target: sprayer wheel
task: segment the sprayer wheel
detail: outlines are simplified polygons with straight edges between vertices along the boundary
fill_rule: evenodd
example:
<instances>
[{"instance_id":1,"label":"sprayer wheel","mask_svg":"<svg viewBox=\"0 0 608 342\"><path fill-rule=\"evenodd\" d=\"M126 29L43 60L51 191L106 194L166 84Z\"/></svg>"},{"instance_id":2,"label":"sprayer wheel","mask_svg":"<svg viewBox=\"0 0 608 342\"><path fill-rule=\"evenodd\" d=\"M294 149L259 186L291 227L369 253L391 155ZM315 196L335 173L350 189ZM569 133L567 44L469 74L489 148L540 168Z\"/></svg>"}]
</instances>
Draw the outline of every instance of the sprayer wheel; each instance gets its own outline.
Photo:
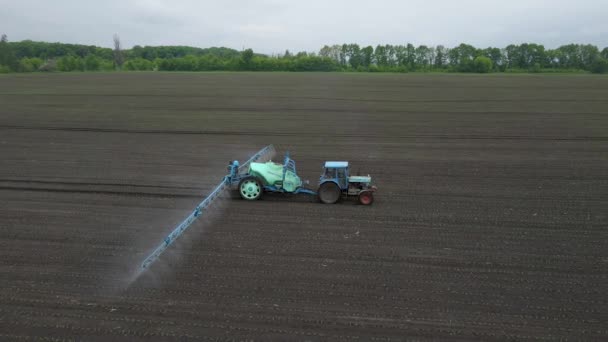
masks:
<instances>
[{"instance_id":1,"label":"sprayer wheel","mask_svg":"<svg viewBox=\"0 0 608 342\"><path fill-rule=\"evenodd\" d=\"M245 178L240 181L238 187L241 198L248 200L258 200L261 196L263 191L263 187L260 181L255 177L251 176Z\"/></svg>"}]
</instances>

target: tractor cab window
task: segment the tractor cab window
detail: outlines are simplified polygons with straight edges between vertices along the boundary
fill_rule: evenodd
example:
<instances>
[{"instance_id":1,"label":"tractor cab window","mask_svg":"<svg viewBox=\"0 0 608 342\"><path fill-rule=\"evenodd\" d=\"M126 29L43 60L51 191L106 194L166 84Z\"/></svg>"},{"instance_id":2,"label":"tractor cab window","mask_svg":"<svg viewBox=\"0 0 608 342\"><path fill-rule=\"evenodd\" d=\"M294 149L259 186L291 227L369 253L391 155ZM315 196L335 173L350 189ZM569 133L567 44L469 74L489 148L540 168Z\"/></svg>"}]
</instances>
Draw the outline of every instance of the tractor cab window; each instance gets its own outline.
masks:
<instances>
[{"instance_id":1,"label":"tractor cab window","mask_svg":"<svg viewBox=\"0 0 608 342\"><path fill-rule=\"evenodd\" d=\"M327 168L325 169L324 178L328 178L332 179L336 177L336 172L335 174L336 169L332 168Z\"/></svg>"}]
</instances>

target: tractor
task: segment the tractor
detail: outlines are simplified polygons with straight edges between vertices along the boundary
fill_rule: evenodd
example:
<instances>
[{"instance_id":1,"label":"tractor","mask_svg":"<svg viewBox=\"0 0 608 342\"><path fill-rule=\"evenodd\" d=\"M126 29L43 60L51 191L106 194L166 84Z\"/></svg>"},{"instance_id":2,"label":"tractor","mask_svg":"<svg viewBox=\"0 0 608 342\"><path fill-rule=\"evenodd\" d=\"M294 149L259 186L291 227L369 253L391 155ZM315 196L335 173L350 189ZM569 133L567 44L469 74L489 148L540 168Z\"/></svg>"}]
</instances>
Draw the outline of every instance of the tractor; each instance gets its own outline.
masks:
<instances>
[{"instance_id":1,"label":"tractor","mask_svg":"<svg viewBox=\"0 0 608 342\"><path fill-rule=\"evenodd\" d=\"M324 166L324 171L320 178L317 194L321 203L330 204L336 203L342 197L356 196L360 204L369 205L373 203L373 193L377 190L376 186L371 185L371 176L351 176L349 173L349 163L345 161L327 161Z\"/></svg>"}]
</instances>

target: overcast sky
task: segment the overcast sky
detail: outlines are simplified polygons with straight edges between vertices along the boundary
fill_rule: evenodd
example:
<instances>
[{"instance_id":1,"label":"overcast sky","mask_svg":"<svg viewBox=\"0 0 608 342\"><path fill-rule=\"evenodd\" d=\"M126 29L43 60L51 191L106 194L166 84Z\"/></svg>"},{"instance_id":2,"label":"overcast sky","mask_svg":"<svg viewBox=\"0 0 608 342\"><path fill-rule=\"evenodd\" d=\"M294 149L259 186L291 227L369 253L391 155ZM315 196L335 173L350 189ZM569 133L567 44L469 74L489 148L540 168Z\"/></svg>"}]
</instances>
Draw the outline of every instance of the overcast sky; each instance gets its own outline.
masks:
<instances>
[{"instance_id":1,"label":"overcast sky","mask_svg":"<svg viewBox=\"0 0 608 342\"><path fill-rule=\"evenodd\" d=\"M8 35L10 41L28 39L45 41L88 44L111 47L113 33L118 33L125 47L136 45L188 45L200 47L224 46L236 49L253 48L255 52L278 53L288 49L292 51L317 51L326 44L358 43L362 45L401 44L405 43L452 46L465 42L480 47L494 46L503 47L511 43L536 42L551 48L572 42L596 44L602 48L608 46L608 0L515 0L503 1L481 0L376 0L370 1L348 0L308 0L295 2L287 0L233 0L229 1L181 0L0 0L0 32Z\"/></svg>"}]
</instances>

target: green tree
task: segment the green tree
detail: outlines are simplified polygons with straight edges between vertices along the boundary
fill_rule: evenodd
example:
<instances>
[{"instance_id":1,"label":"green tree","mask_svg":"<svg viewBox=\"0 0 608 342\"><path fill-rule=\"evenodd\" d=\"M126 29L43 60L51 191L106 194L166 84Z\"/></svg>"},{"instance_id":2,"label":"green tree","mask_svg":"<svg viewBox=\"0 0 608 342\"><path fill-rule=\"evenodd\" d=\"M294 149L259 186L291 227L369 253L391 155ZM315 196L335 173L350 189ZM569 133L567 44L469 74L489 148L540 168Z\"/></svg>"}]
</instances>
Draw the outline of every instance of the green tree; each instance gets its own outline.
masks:
<instances>
[{"instance_id":1,"label":"green tree","mask_svg":"<svg viewBox=\"0 0 608 342\"><path fill-rule=\"evenodd\" d=\"M203 56L199 57L197 62L198 64L197 66L197 70L201 71L205 71L222 70L224 67L222 60L217 57L218 56L208 54Z\"/></svg>"},{"instance_id":2,"label":"green tree","mask_svg":"<svg viewBox=\"0 0 608 342\"><path fill-rule=\"evenodd\" d=\"M517 57L518 57L517 63L517 67L523 69L531 69L535 64L539 64L544 67L546 60L546 54L544 46L535 44L524 43L517 47L518 51Z\"/></svg>"},{"instance_id":3,"label":"green tree","mask_svg":"<svg viewBox=\"0 0 608 342\"><path fill-rule=\"evenodd\" d=\"M488 73L492 71L492 61L490 58L483 56L479 56L475 58L473 63L474 67L474 71L480 73Z\"/></svg>"},{"instance_id":4,"label":"green tree","mask_svg":"<svg viewBox=\"0 0 608 342\"><path fill-rule=\"evenodd\" d=\"M176 67L178 71L197 71L198 65L197 57L190 55L184 57L176 59Z\"/></svg>"},{"instance_id":5,"label":"green tree","mask_svg":"<svg viewBox=\"0 0 608 342\"><path fill-rule=\"evenodd\" d=\"M503 67L504 63L503 58L504 60L504 58L503 54L501 50L502 49L489 47L480 51L481 55L489 58L492 62L492 64L494 68L494 70L500 71L504 71Z\"/></svg>"},{"instance_id":6,"label":"green tree","mask_svg":"<svg viewBox=\"0 0 608 342\"><path fill-rule=\"evenodd\" d=\"M451 49L448 54L449 60L450 65L454 71L466 72L470 72L474 71L474 60L477 55L477 49L470 45L466 44L460 44L459 46Z\"/></svg>"},{"instance_id":7,"label":"green tree","mask_svg":"<svg viewBox=\"0 0 608 342\"><path fill-rule=\"evenodd\" d=\"M342 48L344 54L345 54L346 58L348 61L348 63L352 69L356 69L363 63L363 59L362 55L361 50L358 44L345 44Z\"/></svg>"},{"instance_id":8,"label":"green tree","mask_svg":"<svg viewBox=\"0 0 608 342\"><path fill-rule=\"evenodd\" d=\"M536 63L527 70L531 73L539 73L543 71L542 67L540 63Z\"/></svg>"},{"instance_id":9,"label":"green tree","mask_svg":"<svg viewBox=\"0 0 608 342\"><path fill-rule=\"evenodd\" d=\"M124 64L124 68L125 70L134 71L150 71L154 69L154 63L146 59L139 57L138 58L134 58L127 60ZM195 65L193 71L197 70Z\"/></svg>"},{"instance_id":10,"label":"green tree","mask_svg":"<svg viewBox=\"0 0 608 342\"><path fill-rule=\"evenodd\" d=\"M247 49L242 52L241 57L241 69L244 70L252 70L252 63L254 55L254 53L252 49Z\"/></svg>"},{"instance_id":11,"label":"green tree","mask_svg":"<svg viewBox=\"0 0 608 342\"><path fill-rule=\"evenodd\" d=\"M361 65L365 67L369 67L372 63L374 50L372 46L368 46L366 47L361 49L361 56L362 58Z\"/></svg>"},{"instance_id":12,"label":"green tree","mask_svg":"<svg viewBox=\"0 0 608 342\"><path fill-rule=\"evenodd\" d=\"M422 68L423 69L427 69L431 62L431 51L429 47L425 45L422 45L415 49L415 64L417 68L418 69Z\"/></svg>"},{"instance_id":13,"label":"green tree","mask_svg":"<svg viewBox=\"0 0 608 342\"><path fill-rule=\"evenodd\" d=\"M589 70L591 69L591 65L600 55L599 49L592 45L569 44L567 45L561 46L556 50L557 66L564 69L580 69Z\"/></svg>"},{"instance_id":14,"label":"green tree","mask_svg":"<svg viewBox=\"0 0 608 342\"><path fill-rule=\"evenodd\" d=\"M381 66L388 66L389 64L389 58L387 52L388 52L386 46L381 45L377 45L374 51L374 61L376 65Z\"/></svg>"},{"instance_id":15,"label":"green tree","mask_svg":"<svg viewBox=\"0 0 608 342\"><path fill-rule=\"evenodd\" d=\"M546 50L546 60L545 64L547 68L558 68L558 63L559 61L557 51L553 49L550 49Z\"/></svg>"},{"instance_id":16,"label":"green tree","mask_svg":"<svg viewBox=\"0 0 608 342\"><path fill-rule=\"evenodd\" d=\"M36 42L29 40L25 40L20 42L10 42L9 44L12 48L17 58L21 59L25 57L31 58L35 57L45 60L61 57L68 55L78 56L83 58L92 54L104 59L112 59L112 50L108 48L102 48L94 46L90 46L74 44L53 43L41 42Z\"/></svg>"},{"instance_id":17,"label":"green tree","mask_svg":"<svg viewBox=\"0 0 608 342\"><path fill-rule=\"evenodd\" d=\"M130 58L145 58L145 54L144 56L145 51L143 47L139 45L134 45L131 50L126 51L127 57Z\"/></svg>"},{"instance_id":18,"label":"green tree","mask_svg":"<svg viewBox=\"0 0 608 342\"><path fill-rule=\"evenodd\" d=\"M57 66L58 70L66 72L75 71L84 71L85 67L85 65L83 59L79 57L73 56L66 56L57 60Z\"/></svg>"},{"instance_id":19,"label":"green tree","mask_svg":"<svg viewBox=\"0 0 608 342\"><path fill-rule=\"evenodd\" d=\"M36 70L35 68L30 62L28 58L24 58L19 61L18 71L21 72L32 72Z\"/></svg>"},{"instance_id":20,"label":"green tree","mask_svg":"<svg viewBox=\"0 0 608 342\"><path fill-rule=\"evenodd\" d=\"M390 67L395 66L396 62L396 48L391 45L377 45L374 51L373 58L373 62L379 67L378 70L379 71L390 69Z\"/></svg>"},{"instance_id":21,"label":"green tree","mask_svg":"<svg viewBox=\"0 0 608 342\"><path fill-rule=\"evenodd\" d=\"M413 70L413 71L417 70L416 60L416 56L415 47L411 44L409 42L405 48L405 64L408 68L409 70Z\"/></svg>"},{"instance_id":22,"label":"green tree","mask_svg":"<svg viewBox=\"0 0 608 342\"><path fill-rule=\"evenodd\" d=\"M505 69L510 69L518 67L519 59L519 49L517 45L510 44L504 49L503 54L505 61Z\"/></svg>"},{"instance_id":23,"label":"green tree","mask_svg":"<svg viewBox=\"0 0 608 342\"><path fill-rule=\"evenodd\" d=\"M340 63L341 61L341 46L339 45L335 45L329 46L325 45L319 52L319 56L322 57L330 58L336 62L336 63Z\"/></svg>"},{"instance_id":24,"label":"green tree","mask_svg":"<svg viewBox=\"0 0 608 342\"><path fill-rule=\"evenodd\" d=\"M584 45L579 45L579 50L581 61L581 69L587 70L591 70L595 64L595 61L602 57L599 50L596 46L589 44Z\"/></svg>"},{"instance_id":25,"label":"green tree","mask_svg":"<svg viewBox=\"0 0 608 342\"><path fill-rule=\"evenodd\" d=\"M327 45L325 45L320 49L319 54L319 56L326 57L330 57L331 55L331 47Z\"/></svg>"},{"instance_id":26,"label":"green tree","mask_svg":"<svg viewBox=\"0 0 608 342\"><path fill-rule=\"evenodd\" d=\"M88 71L96 71L100 70L101 63L101 59L98 57L92 54L89 55L84 58L85 69Z\"/></svg>"},{"instance_id":27,"label":"green tree","mask_svg":"<svg viewBox=\"0 0 608 342\"><path fill-rule=\"evenodd\" d=\"M312 56L300 56L302 57L297 57L294 61L293 71L333 71L338 70L338 65L333 59L324 57Z\"/></svg>"},{"instance_id":28,"label":"green tree","mask_svg":"<svg viewBox=\"0 0 608 342\"><path fill-rule=\"evenodd\" d=\"M599 57L592 63L591 68L590 67L592 73L603 74L608 73L608 59L603 58Z\"/></svg>"},{"instance_id":29,"label":"green tree","mask_svg":"<svg viewBox=\"0 0 608 342\"><path fill-rule=\"evenodd\" d=\"M13 50L11 46L8 42L7 35L3 34L0 39L0 66L4 66L8 71L17 71L19 66L19 62L15 55Z\"/></svg>"},{"instance_id":30,"label":"green tree","mask_svg":"<svg viewBox=\"0 0 608 342\"><path fill-rule=\"evenodd\" d=\"M156 61L157 66L159 70L164 71L174 71L176 70L176 66L175 59L170 59L158 58Z\"/></svg>"},{"instance_id":31,"label":"green tree","mask_svg":"<svg viewBox=\"0 0 608 342\"><path fill-rule=\"evenodd\" d=\"M387 45L386 47L387 51L387 55L389 60L389 65L392 67L396 67L397 65L396 50L396 46L391 45Z\"/></svg>"},{"instance_id":32,"label":"green tree","mask_svg":"<svg viewBox=\"0 0 608 342\"><path fill-rule=\"evenodd\" d=\"M434 67L437 69L443 69L446 64L447 64L448 50L442 45L438 45L436 48L436 54L435 58Z\"/></svg>"},{"instance_id":33,"label":"green tree","mask_svg":"<svg viewBox=\"0 0 608 342\"><path fill-rule=\"evenodd\" d=\"M40 68L44 63L41 59L37 58L22 58L19 62L18 71L21 72L31 72L38 71Z\"/></svg>"},{"instance_id":34,"label":"green tree","mask_svg":"<svg viewBox=\"0 0 608 342\"><path fill-rule=\"evenodd\" d=\"M114 64L111 60L101 59L99 70L102 71L111 71L115 70L114 68Z\"/></svg>"}]
</instances>

